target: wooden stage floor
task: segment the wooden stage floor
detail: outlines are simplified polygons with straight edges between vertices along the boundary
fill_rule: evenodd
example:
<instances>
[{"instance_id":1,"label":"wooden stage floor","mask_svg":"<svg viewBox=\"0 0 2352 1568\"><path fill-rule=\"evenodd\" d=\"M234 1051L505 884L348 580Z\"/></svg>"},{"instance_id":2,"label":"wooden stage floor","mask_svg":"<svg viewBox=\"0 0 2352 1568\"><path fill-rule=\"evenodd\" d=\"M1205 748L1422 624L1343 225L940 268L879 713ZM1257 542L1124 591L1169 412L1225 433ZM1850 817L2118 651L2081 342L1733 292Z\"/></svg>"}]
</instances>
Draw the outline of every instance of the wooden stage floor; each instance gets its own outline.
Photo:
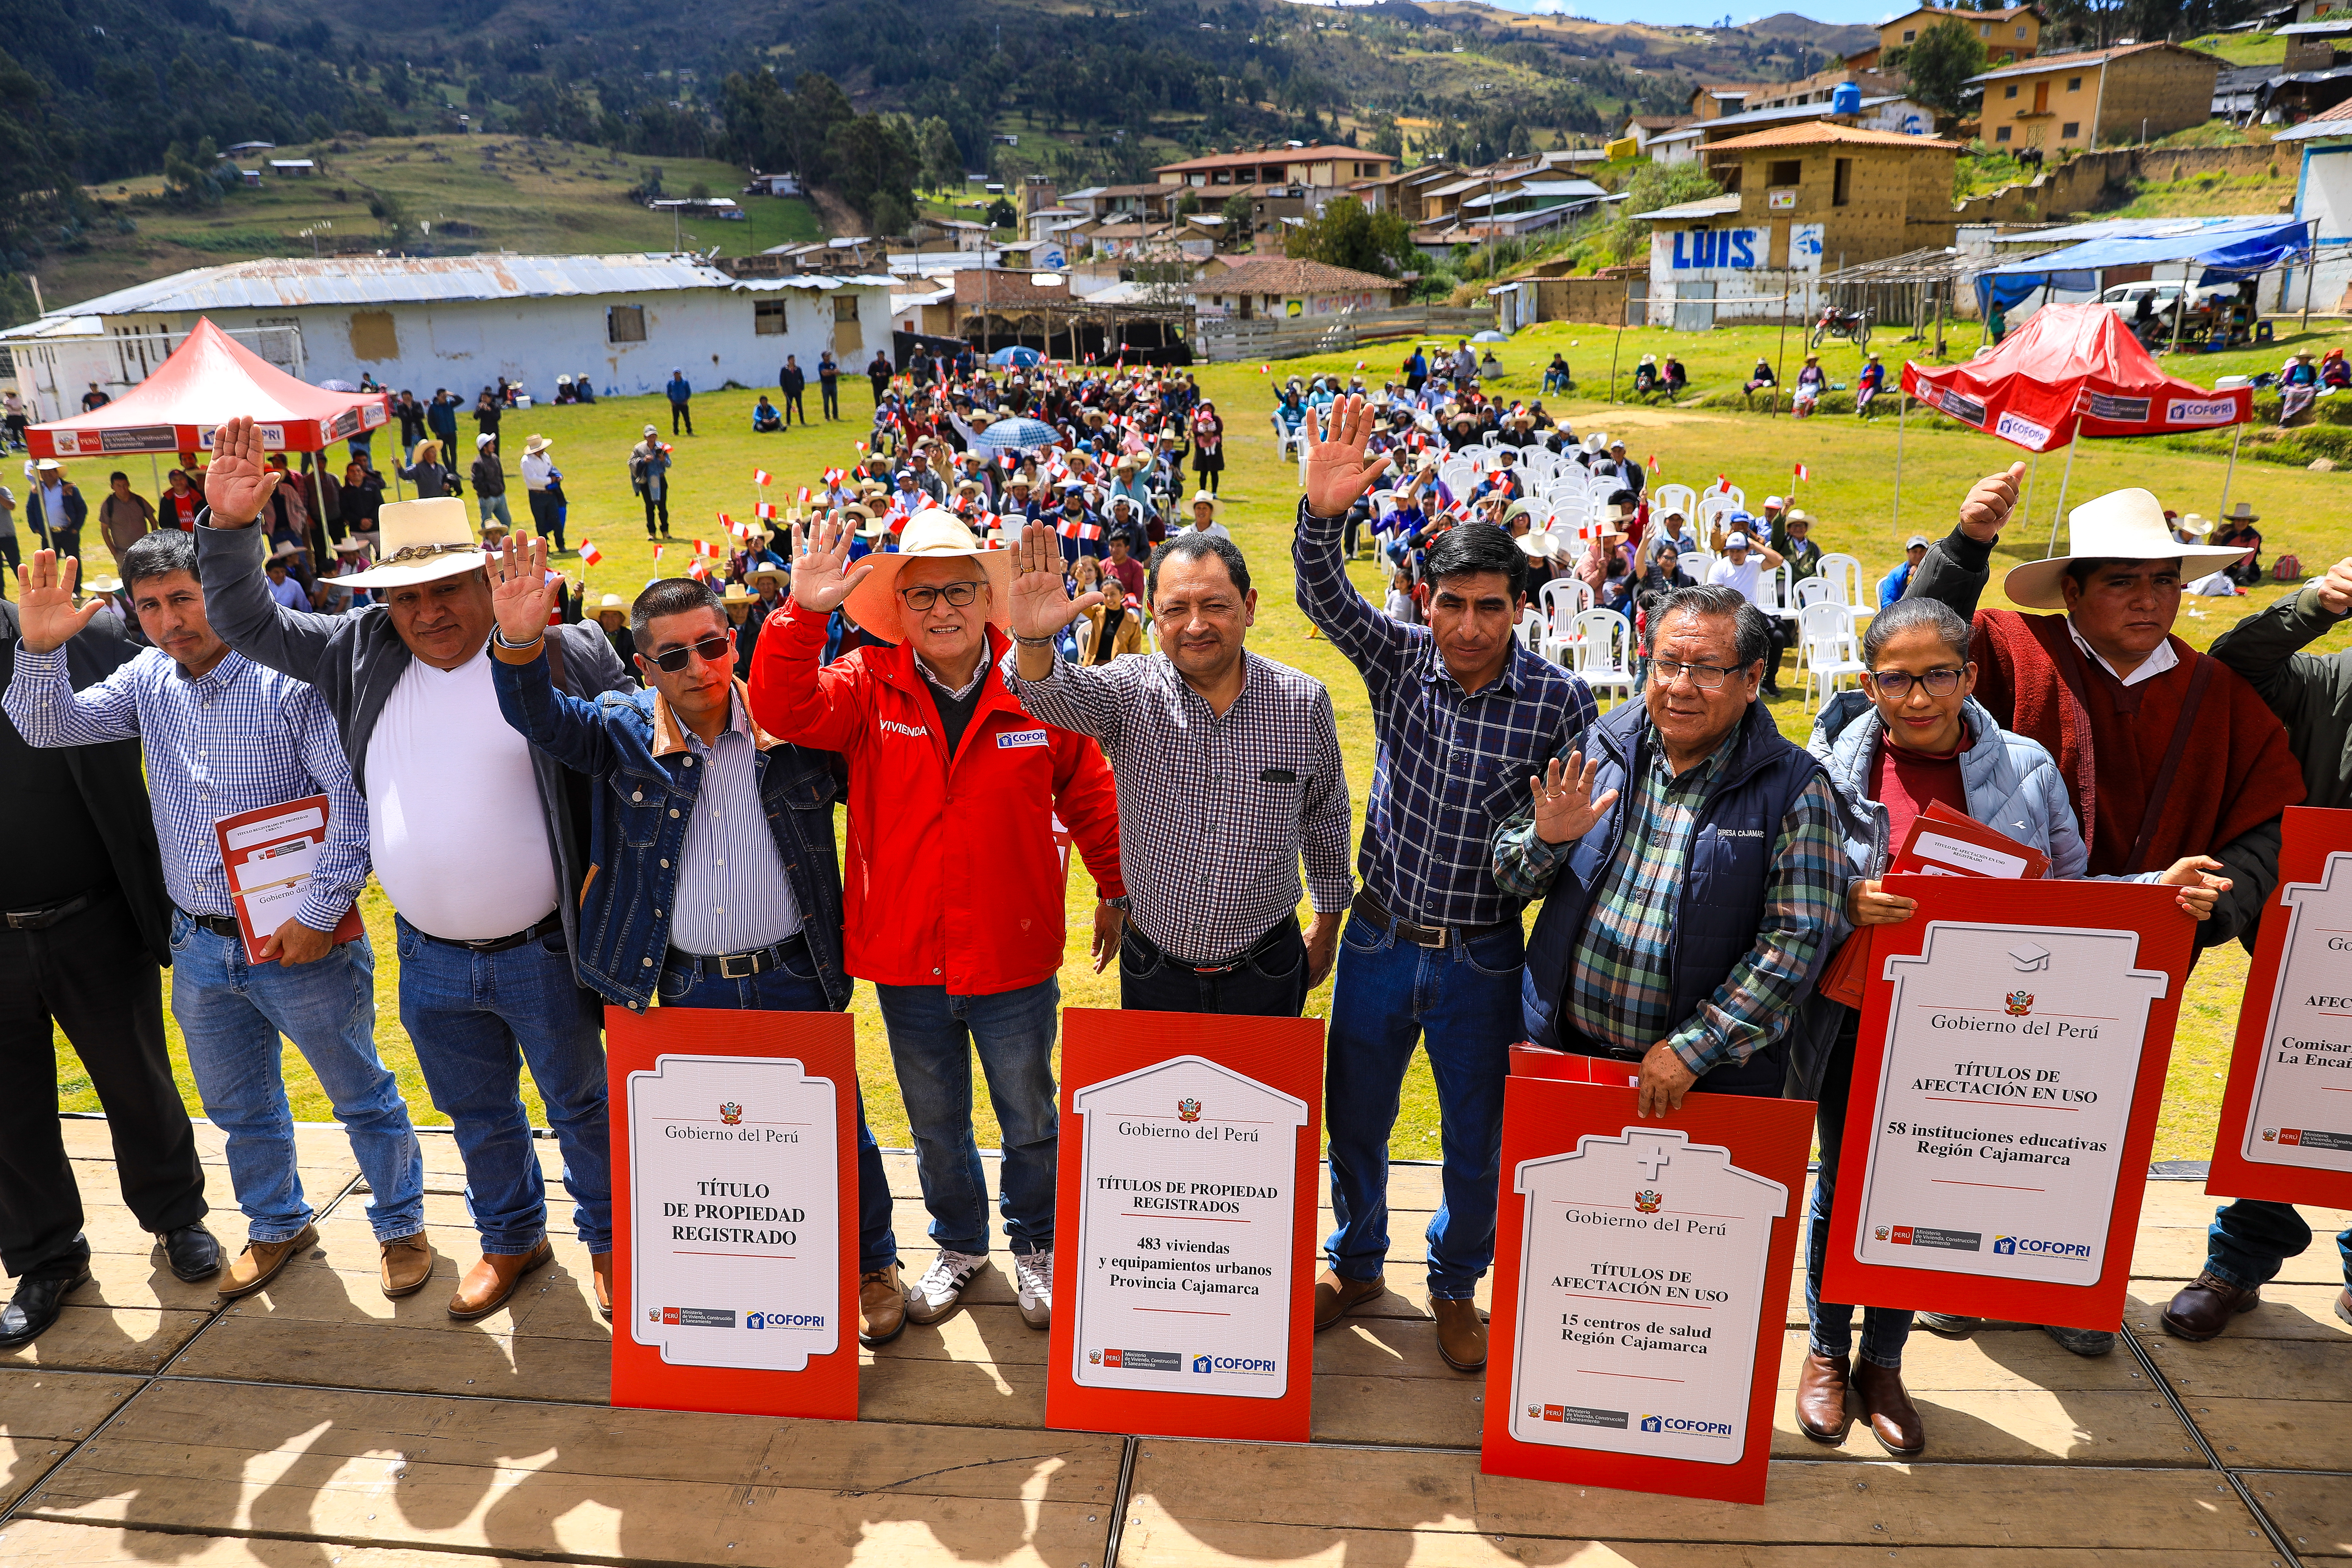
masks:
<instances>
[{"instance_id":1,"label":"wooden stage floor","mask_svg":"<svg viewBox=\"0 0 2352 1568\"><path fill-rule=\"evenodd\" d=\"M2104 1361L2079 1360L2032 1328L1990 1327L1960 1342L1914 1332L1906 1375L1929 1426L1924 1459L1891 1462L1859 1427L1841 1450L1805 1441L1781 1399L1769 1503L1752 1508L1480 1477L1476 1465L1481 1384L1443 1367L1418 1294L1421 1235L1436 1197L1434 1168L1398 1166L1391 1294L1316 1342L1316 1441L1303 1448L1044 1431L1044 1336L1023 1326L1007 1290L1009 1258L981 1277L965 1311L867 1356L860 1423L810 1423L607 1408L607 1330L593 1310L584 1255L568 1235L508 1311L467 1326L445 1316L456 1269L474 1258L452 1141L427 1133L427 1220L440 1268L425 1292L385 1302L355 1168L339 1130L304 1128L299 1147L322 1241L263 1295L222 1310L211 1289L174 1281L120 1201L102 1121L68 1120L98 1275L47 1336L0 1361L0 1564L464 1568L529 1562L769 1565L1052 1564L1052 1568L1170 1568L1297 1563L1326 1568L1499 1568L1506 1564L1693 1568L2130 1564L2248 1568L2352 1558L2352 1332L2331 1313L2344 1213L2309 1212L2321 1237L2221 1340L2196 1346L2163 1335L2154 1311L2200 1266L2211 1205L2195 1183L2153 1183L2138 1238L2127 1342ZM903 1257L928 1260L911 1155L889 1155ZM222 1240L243 1243L215 1131L201 1126ZM1784 1389L1803 1347L1801 1278L1791 1282Z\"/></svg>"}]
</instances>

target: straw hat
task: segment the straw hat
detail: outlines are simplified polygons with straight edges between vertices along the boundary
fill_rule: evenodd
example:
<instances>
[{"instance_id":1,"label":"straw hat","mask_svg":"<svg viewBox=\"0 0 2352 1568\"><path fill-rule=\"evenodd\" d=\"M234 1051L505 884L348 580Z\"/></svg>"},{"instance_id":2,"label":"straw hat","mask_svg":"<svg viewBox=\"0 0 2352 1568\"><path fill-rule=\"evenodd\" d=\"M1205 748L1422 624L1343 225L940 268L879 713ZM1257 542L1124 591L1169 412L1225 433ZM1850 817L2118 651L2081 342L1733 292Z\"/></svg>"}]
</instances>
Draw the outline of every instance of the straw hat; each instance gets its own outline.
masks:
<instances>
[{"instance_id":1,"label":"straw hat","mask_svg":"<svg viewBox=\"0 0 2352 1568\"><path fill-rule=\"evenodd\" d=\"M628 605L618 594L606 593L602 598L593 614L598 620L609 614L626 616L628 612Z\"/></svg>"},{"instance_id":2,"label":"straw hat","mask_svg":"<svg viewBox=\"0 0 2352 1568\"><path fill-rule=\"evenodd\" d=\"M354 534L334 543L333 549L340 555L364 555L370 547L366 541Z\"/></svg>"},{"instance_id":3,"label":"straw hat","mask_svg":"<svg viewBox=\"0 0 2352 1568\"><path fill-rule=\"evenodd\" d=\"M527 437L524 448L524 456L535 455L550 448L552 444L551 440L541 434L533 433Z\"/></svg>"},{"instance_id":4,"label":"straw hat","mask_svg":"<svg viewBox=\"0 0 2352 1568\"><path fill-rule=\"evenodd\" d=\"M1185 509L1190 512L1204 502L1212 507L1212 517L1214 518L1221 510L1221 502L1216 495L1204 489L1198 489Z\"/></svg>"},{"instance_id":5,"label":"straw hat","mask_svg":"<svg viewBox=\"0 0 2352 1568\"><path fill-rule=\"evenodd\" d=\"M2179 531L2200 539L2209 537L2213 531L2215 525L2198 513L2190 512L2182 515L2178 519L2175 525Z\"/></svg>"},{"instance_id":6,"label":"straw hat","mask_svg":"<svg viewBox=\"0 0 2352 1568\"><path fill-rule=\"evenodd\" d=\"M85 595L93 596L110 595L121 591L122 587L121 580L118 577L101 574L91 578L81 586Z\"/></svg>"},{"instance_id":7,"label":"straw hat","mask_svg":"<svg viewBox=\"0 0 2352 1568\"><path fill-rule=\"evenodd\" d=\"M721 596L721 605L750 605L752 601L752 597L746 590L743 584L739 583L730 583Z\"/></svg>"},{"instance_id":8,"label":"straw hat","mask_svg":"<svg viewBox=\"0 0 2352 1568\"><path fill-rule=\"evenodd\" d=\"M460 497L440 497L384 504L379 513L381 559L367 571L340 579L347 586L394 589L481 569L485 560L468 520L466 503Z\"/></svg>"},{"instance_id":9,"label":"straw hat","mask_svg":"<svg viewBox=\"0 0 2352 1568\"><path fill-rule=\"evenodd\" d=\"M895 645L906 637L897 590L898 577L906 563L919 559L975 558L982 562L991 590L989 620L1001 628L1010 626L1012 551L985 548L961 519L940 508L928 508L917 513L903 528L898 552L871 555L859 563L874 567L849 593L843 605L858 626Z\"/></svg>"},{"instance_id":10,"label":"straw hat","mask_svg":"<svg viewBox=\"0 0 2352 1568\"><path fill-rule=\"evenodd\" d=\"M2007 574L2003 589L2013 603L2030 608L2061 611L2066 607L2060 584L2068 564L2077 560L2180 561L2183 578L2194 580L2245 556L2244 548L2185 546L2172 537L2159 500L2145 489L2126 489L2108 493L2073 510L2068 519L2073 554L2019 565Z\"/></svg>"},{"instance_id":11,"label":"straw hat","mask_svg":"<svg viewBox=\"0 0 2352 1568\"><path fill-rule=\"evenodd\" d=\"M789 575L788 569L771 563L761 564L752 568L747 574L747 580L755 583L764 577L782 579Z\"/></svg>"}]
</instances>

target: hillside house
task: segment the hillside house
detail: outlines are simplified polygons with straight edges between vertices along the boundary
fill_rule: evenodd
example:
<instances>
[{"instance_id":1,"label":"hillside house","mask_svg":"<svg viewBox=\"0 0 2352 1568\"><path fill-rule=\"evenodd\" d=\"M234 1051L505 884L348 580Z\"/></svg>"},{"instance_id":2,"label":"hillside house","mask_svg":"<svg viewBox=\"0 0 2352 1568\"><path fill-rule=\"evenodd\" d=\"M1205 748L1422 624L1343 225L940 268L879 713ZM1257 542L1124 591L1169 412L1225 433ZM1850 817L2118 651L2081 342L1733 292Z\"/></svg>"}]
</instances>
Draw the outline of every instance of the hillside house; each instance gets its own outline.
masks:
<instances>
[{"instance_id":1,"label":"hillside house","mask_svg":"<svg viewBox=\"0 0 2352 1568\"><path fill-rule=\"evenodd\" d=\"M1878 25L1879 45L1868 65L1876 66L1889 50L1915 44L1923 32L1943 19L1956 21L1974 33L1986 48L1988 58L1996 64L2013 64L2038 53L2045 19L2036 5L2019 5L1998 10L1963 11L1929 5L1895 16Z\"/></svg>"},{"instance_id":2,"label":"hillside house","mask_svg":"<svg viewBox=\"0 0 2352 1568\"><path fill-rule=\"evenodd\" d=\"M1216 187L1263 185L1308 186L1334 192L1357 180L1382 178L1401 162L1394 156L1368 150L1332 144L1307 147L1262 144L1254 151L1238 149L1155 167L1153 173L1161 184L1202 187L1204 199L1221 200L1231 193Z\"/></svg>"},{"instance_id":3,"label":"hillside house","mask_svg":"<svg viewBox=\"0 0 2352 1568\"><path fill-rule=\"evenodd\" d=\"M2102 143L2156 139L2205 121L2210 116L2216 80L2224 62L2215 57L2163 41L2032 58L1969 79L1982 93L1979 115L1982 139L1995 147L2089 150Z\"/></svg>"},{"instance_id":4,"label":"hillside house","mask_svg":"<svg viewBox=\"0 0 2352 1568\"><path fill-rule=\"evenodd\" d=\"M1277 320L1324 316L1352 310L1381 310L1400 301L1406 285L1395 279L1305 259L1274 257L1248 257L1213 261L1194 287L1196 310L1202 319Z\"/></svg>"}]
</instances>

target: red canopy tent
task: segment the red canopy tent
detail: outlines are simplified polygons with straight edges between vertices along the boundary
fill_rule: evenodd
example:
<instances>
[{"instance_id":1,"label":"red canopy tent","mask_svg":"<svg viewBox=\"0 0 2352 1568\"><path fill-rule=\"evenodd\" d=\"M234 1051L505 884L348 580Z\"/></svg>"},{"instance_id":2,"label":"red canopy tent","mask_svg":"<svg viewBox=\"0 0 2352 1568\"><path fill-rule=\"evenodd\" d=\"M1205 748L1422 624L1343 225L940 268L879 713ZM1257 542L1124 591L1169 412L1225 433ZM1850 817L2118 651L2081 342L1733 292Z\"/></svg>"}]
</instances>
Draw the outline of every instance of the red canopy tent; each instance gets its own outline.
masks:
<instances>
[{"instance_id":1,"label":"red canopy tent","mask_svg":"<svg viewBox=\"0 0 2352 1568\"><path fill-rule=\"evenodd\" d=\"M2069 447L2069 479L2074 440L2193 432L2242 425L2252 417L2251 387L2210 391L2165 374L2116 310L2093 302L2043 305L1989 353L1948 368L1906 362L1900 377L1903 393L1937 413L2038 454L2063 446ZM1895 494L1899 526L1900 429L1898 425ZM2066 484L2063 479L2058 503L2062 517Z\"/></svg>"},{"instance_id":2,"label":"red canopy tent","mask_svg":"<svg viewBox=\"0 0 2352 1568\"><path fill-rule=\"evenodd\" d=\"M215 426L236 415L251 416L259 423L264 447L271 451L318 452L336 441L383 426L391 416L389 395L337 393L309 384L270 364L204 317L157 370L131 391L94 411L27 428L28 446L34 458L89 458L136 453L179 453L208 449Z\"/></svg>"}]
</instances>

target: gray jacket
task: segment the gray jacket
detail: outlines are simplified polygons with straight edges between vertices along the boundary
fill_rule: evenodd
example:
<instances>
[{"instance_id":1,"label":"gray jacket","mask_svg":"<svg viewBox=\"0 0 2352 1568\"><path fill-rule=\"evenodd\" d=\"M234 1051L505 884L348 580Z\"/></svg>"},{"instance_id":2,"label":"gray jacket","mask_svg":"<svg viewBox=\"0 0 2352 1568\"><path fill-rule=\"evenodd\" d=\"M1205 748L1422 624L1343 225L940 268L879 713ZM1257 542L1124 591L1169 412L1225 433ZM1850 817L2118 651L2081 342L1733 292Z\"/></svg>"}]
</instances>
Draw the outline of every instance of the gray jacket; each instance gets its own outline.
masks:
<instances>
[{"instance_id":1,"label":"gray jacket","mask_svg":"<svg viewBox=\"0 0 2352 1568\"><path fill-rule=\"evenodd\" d=\"M2244 678L2287 727L2290 746L2303 768L2308 805L2338 808L2352 806L2352 649L2318 656L2299 651L2346 619L2322 609L2315 587L2306 587L2242 620L2212 644L2211 656Z\"/></svg>"},{"instance_id":2,"label":"gray jacket","mask_svg":"<svg viewBox=\"0 0 2352 1568\"><path fill-rule=\"evenodd\" d=\"M335 716L356 786L365 794L367 747L383 708L414 658L380 604L329 617L280 607L269 595L263 568L264 534L257 528L214 529L208 510L199 513L195 531L207 615L215 633L248 659L312 685ZM579 898L590 868L587 843L589 814L583 780L536 748L530 753L551 851L564 892L557 908L577 973ZM549 627L551 645L561 651L559 687L572 694L592 699L607 691L628 693L635 690L600 626L590 623Z\"/></svg>"}]
</instances>

